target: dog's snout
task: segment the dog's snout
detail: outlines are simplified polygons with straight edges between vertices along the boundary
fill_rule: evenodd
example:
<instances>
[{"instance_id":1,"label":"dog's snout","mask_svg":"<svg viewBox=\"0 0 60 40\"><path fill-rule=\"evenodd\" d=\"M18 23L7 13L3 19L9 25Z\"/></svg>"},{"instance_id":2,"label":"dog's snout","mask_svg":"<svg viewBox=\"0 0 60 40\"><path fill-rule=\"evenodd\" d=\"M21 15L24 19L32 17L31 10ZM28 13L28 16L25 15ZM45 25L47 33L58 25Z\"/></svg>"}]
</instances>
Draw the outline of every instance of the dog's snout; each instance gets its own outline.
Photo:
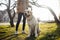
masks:
<instances>
[{"instance_id":1,"label":"dog's snout","mask_svg":"<svg viewBox=\"0 0 60 40\"><path fill-rule=\"evenodd\" d=\"M26 17L30 17L29 16L31 15L28 15L26 12L25 15Z\"/></svg>"}]
</instances>

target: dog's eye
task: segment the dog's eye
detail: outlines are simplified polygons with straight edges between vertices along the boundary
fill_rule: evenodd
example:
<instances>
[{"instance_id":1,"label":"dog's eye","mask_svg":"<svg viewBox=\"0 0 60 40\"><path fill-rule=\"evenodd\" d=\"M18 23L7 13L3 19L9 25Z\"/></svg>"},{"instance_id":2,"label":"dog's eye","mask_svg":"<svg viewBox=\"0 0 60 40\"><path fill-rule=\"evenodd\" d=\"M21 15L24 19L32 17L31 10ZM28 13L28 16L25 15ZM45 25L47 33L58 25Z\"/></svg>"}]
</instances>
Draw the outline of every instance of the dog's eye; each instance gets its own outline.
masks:
<instances>
[{"instance_id":1,"label":"dog's eye","mask_svg":"<svg viewBox=\"0 0 60 40\"><path fill-rule=\"evenodd\" d=\"M29 11L28 12L29 14Z\"/></svg>"},{"instance_id":2,"label":"dog's eye","mask_svg":"<svg viewBox=\"0 0 60 40\"><path fill-rule=\"evenodd\" d=\"M26 12L25 15L27 15Z\"/></svg>"}]
</instances>

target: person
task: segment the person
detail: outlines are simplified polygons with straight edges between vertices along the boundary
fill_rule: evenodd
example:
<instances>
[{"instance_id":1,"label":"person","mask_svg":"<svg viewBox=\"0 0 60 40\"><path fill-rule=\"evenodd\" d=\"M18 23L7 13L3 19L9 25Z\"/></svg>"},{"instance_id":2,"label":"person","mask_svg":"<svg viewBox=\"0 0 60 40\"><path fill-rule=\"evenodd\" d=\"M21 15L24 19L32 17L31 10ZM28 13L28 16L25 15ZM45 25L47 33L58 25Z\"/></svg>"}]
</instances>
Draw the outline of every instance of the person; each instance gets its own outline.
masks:
<instances>
[{"instance_id":1,"label":"person","mask_svg":"<svg viewBox=\"0 0 60 40\"><path fill-rule=\"evenodd\" d=\"M27 10L28 4L28 0L17 0L17 7L18 19L16 25L16 30L15 34L18 34L18 30L19 24L21 20L21 19L23 15L23 22L22 33L25 33L24 29L25 31L25 28L26 18L24 14L25 10L26 8Z\"/></svg>"}]
</instances>

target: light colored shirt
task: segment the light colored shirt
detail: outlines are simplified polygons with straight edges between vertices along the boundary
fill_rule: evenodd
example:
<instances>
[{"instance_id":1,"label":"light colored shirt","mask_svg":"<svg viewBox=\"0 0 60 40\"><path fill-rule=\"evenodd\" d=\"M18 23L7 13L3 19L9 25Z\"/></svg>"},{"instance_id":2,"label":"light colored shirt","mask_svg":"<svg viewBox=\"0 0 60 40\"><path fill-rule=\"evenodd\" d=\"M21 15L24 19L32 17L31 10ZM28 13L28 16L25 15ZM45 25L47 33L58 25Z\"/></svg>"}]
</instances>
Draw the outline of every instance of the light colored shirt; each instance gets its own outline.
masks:
<instances>
[{"instance_id":1,"label":"light colored shirt","mask_svg":"<svg viewBox=\"0 0 60 40\"><path fill-rule=\"evenodd\" d=\"M21 13L20 12L24 13L26 8L28 7L28 0L17 0L17 13Z\"/></svg>"}]
</instances>

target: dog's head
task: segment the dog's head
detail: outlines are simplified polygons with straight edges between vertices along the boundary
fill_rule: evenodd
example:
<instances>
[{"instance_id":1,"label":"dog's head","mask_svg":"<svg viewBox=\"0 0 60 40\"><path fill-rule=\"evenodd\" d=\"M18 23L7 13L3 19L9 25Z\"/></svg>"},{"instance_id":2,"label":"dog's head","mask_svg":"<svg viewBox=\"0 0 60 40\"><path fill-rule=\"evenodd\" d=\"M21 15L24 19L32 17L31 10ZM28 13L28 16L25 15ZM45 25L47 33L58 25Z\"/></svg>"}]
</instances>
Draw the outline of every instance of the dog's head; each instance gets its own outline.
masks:
<instances>
[{"instance_id":1,"label":"dog's head","mask_svg":"<svg viewBox=\"0 0 60 40\"><path fill-rule=\"evenodd\" d=\"M27 7L29 8L25 10L25 17L29 17L32 16L32 8L31 7Z\"/></svg>"}]
</instances>

